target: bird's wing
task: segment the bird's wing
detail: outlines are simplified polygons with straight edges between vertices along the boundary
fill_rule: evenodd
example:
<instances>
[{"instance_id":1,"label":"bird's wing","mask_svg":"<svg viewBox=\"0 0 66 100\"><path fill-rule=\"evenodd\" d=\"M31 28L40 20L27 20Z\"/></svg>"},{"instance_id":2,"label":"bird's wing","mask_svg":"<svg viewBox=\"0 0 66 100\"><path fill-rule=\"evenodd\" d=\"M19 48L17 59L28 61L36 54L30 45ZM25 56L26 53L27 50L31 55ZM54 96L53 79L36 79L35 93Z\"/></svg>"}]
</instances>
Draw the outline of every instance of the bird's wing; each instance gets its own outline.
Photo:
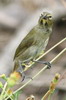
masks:
<instances>
[{"instance_id":1,"label":"bird's wing","mask_svg":"<svg viewBox=\"0 0 66 100\"><path fill-rule=\"evenodd\" d=\"M34 32L35 34L34 30L35 32L34 27L26 36L21 42L16 50L14 57L14 59L19 56L28 48L33 44L34 40Z\"/></svg>"}]
</instances>

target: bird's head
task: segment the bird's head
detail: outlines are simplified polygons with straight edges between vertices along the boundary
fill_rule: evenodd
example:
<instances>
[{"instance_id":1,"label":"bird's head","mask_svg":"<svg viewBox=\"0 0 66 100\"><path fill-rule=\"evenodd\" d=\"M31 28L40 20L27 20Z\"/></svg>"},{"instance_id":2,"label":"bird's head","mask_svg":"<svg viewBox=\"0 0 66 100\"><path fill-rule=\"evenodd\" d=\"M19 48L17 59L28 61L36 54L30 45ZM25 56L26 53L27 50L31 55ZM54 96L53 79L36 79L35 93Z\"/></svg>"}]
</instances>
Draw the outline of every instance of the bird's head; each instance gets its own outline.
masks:
<instances>
[{"instance_id":1,"label":"bird's head","mask_svg":"<svg viewBox=\"0 0 66 100\"><path fill-rule=\"evenodd\" d=\"M52 16L51 14L47 12L43 12L43 15L42 13L39 19L39 24L42 26L47 26L51 27L53 25L53 21Z\"/></svg>"}]
</instances>

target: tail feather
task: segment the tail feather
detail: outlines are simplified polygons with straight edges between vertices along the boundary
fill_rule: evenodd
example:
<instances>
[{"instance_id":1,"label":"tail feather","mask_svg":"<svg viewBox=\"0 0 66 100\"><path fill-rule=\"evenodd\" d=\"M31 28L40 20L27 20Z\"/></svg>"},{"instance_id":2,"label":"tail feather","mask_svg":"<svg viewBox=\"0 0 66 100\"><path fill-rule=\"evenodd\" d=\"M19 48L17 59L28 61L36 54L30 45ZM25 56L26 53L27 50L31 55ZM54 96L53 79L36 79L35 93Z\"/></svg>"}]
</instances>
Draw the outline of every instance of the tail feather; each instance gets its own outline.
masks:
<instances>
[{"instance_id":1,"label":"tail feather","mask_svg":"<svg viewBox=\"0 0 66 100\"><path fill-rule=\"evenodd\" d=\"M14 71L16 71L18 69L19 65L19 63L15 61L14 66L13 72Z\"/></svg>"}]
</instances>

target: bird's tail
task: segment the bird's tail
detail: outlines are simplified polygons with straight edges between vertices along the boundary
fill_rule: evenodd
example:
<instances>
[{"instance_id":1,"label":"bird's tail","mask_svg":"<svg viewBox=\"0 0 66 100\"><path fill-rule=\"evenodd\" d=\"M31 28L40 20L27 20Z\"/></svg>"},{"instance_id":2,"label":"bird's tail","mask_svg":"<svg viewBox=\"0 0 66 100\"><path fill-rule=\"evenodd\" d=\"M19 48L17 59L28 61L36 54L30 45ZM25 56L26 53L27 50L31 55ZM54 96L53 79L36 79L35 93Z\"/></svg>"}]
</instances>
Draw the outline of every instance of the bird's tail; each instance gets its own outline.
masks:
<instances>
[{"instance_id":1,"label":"bird's tail","mask_svg":"<svg viewBox=\"0 0 66 100\"><path fill-rule=\"evenodd\" d=\"M14 67L13 71L16 71L18 69L19 65L19 64L16 60L14 63Z\"/></svg>"}]
</instances>

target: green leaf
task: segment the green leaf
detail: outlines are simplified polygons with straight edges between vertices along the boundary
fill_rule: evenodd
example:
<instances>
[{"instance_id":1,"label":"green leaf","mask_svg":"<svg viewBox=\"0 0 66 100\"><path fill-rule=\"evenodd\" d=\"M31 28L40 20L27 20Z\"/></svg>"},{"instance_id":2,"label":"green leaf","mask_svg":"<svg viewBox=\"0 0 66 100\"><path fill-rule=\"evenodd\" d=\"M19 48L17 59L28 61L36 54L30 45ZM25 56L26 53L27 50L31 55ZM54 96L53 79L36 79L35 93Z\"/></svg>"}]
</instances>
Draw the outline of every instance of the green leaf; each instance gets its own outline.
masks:
<instances>
[{"instance_id":1,"label":"green leaf","mask_svg":"<svg viewBox=\"0 0 66 100\"><path fill-rule=\"evenodd\" d=\"M19 91L12 95L13 100L18 100L19 95L22 93L22 90Z\"/></svg>"},{"instance_id":2,"label":"green leaf","mask_svg":"<svg viewBox=\"0 0 66 100\"><path fill-rule=\"evenodd\" d=\"M0 88L3 88L3 85L1 81L0 84Z\"/></svg>"}]
</instances>

